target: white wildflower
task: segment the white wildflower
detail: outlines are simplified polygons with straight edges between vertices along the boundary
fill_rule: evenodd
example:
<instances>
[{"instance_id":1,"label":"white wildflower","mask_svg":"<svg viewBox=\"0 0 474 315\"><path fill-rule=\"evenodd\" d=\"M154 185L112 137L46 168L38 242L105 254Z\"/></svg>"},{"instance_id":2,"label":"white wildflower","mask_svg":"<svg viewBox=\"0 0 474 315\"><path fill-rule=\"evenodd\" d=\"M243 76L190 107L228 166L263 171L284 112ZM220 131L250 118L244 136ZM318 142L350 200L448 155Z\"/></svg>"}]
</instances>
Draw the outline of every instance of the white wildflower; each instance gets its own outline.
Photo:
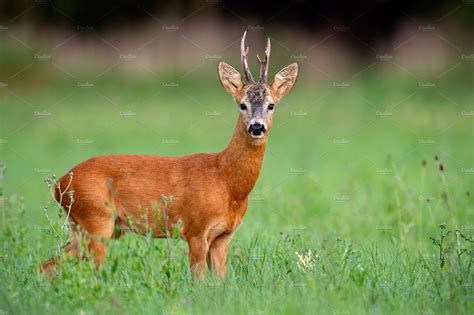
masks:
<instances>
[{"instance_id":1,"label":"white wildflower","mask_svg":"<svg viewBox=\"0 0 474 315\"><path fill-rule=\"evenodd\" d=\"M298 259L297 261L297 265L300 270L300 271L305 272L313 269L317 260L320 258L317 254L312 255L314 254L310 251L312 250L307 250L307 251L300 254L301 253L295 252L295 253Z\"/></svg>"}]
</instances>

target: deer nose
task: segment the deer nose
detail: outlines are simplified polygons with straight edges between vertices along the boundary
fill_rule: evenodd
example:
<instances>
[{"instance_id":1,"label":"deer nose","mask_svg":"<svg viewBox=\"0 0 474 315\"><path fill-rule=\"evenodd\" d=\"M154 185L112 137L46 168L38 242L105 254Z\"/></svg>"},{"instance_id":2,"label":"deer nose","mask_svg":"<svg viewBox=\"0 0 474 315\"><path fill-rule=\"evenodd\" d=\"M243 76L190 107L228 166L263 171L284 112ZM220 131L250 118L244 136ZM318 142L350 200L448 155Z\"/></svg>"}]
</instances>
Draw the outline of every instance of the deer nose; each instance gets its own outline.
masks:
<instances>
[{"instance_id":1,"label":"deer nose","mask_svg":"<svg viewBox=\"0 0 474 315\"><path fill-rule=\"evenodd\" d=\"M251 135L255 136L259 136L263 135L266 131L266 129L264 125L260 123L256 122L258 123L255 123L251 124L248 131Z\"/></svg>"}]
</instances>

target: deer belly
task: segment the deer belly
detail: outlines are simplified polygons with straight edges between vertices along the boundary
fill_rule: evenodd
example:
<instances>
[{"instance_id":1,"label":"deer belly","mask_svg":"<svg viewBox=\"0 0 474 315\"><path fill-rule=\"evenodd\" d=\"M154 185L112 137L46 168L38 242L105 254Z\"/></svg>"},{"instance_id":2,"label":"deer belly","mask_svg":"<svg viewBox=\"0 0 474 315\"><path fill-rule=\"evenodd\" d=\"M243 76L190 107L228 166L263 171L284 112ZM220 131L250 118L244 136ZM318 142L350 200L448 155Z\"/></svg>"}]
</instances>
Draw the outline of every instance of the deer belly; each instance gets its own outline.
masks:
<instances>
[{"instance_id":1,"label":"deer belly","mask_svg":"<svg viewBox=\"0 0 474 315\"><path fill-rule=\"evenodd\" d=\"M176 210L179 208L179 198L180 190L174 189L172 185L165 185L152 182L145 182L124 181L118 183L112 187L111 197L113 206L118 214L119 219L133 230L141 232L153 231L153 235L162 236L164 228L173 226L179 220L179 216Z\"/></svg>"}]
</instances>

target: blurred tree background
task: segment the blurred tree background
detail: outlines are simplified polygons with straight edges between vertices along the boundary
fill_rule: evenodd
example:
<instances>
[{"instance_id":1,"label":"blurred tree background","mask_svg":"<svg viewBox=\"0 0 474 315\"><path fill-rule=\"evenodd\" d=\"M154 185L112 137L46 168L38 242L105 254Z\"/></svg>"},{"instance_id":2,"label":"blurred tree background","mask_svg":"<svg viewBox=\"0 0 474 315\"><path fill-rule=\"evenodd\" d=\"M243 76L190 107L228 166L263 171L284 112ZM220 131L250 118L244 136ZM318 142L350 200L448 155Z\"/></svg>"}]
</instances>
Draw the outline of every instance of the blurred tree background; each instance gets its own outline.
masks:
<instances>
[{"instance_id":1,"label":"blurred tree background","mask_svg":"<svg viewBox=\"0 0 474 315\"><path fill-rule=\"evenodd\" d=\"M110 54L122 53L122 60L127 60L126 55L130 53L142 60L142 65L149 70L166 68L172 71L188 69L203 61L222 58L228 50L239 39L244 29L258 34L249 38L250 44L256 36L259 40L268 35L287 52L282 56L305 62L310 60L316 75L337 74L365 62L397 51L397 57L407 61L398 63L408 70L439 71L439 64L446 64L446 55L454 52L458 58L472 54L474 17L474 0L434 1L393 1L385 0L357 2L349 1L335 1L315 2L303 0L281 1L228 1L224 0L182 1L135 1L131 0L109 1L32 0L5 0L0 3L0 36L3 80L16 73L14 67L28 53L36 54L54 50L55 56L67 70L67 64L80 64L78 50L90 60L105 62L110 60ZM416 53L421 50L430 52L427 57Z\"/></svg>"},{"instance_id":2,"label":"blurred tree background","mask_svg":"<svg viewBox=\"0 0 474 315\"><path fill-rule=\"evenodd\" d=\"M5 25L21 20L36 28L47 27L75 30L91 26L98 31L125 25L132 27L152 21L161 21L169 17L189 18L196 15L203 20L215 20L224 23L237 20L251 22L257 25L284 25L312 32L326 28L337 30L337 26L349 28L351 33L357 38L372 43L376 41L384 41L393 36L398 26L405 20L439 22L448 20L463 28L472 28L474 24L474 0L418 1L397 1L383 0L358 2L350 1L309 1L305 0L275 1L241 1L219 0L158 1L144 0L97 1L51 0L4 0L0 5L0 19ZM88 34L82 31L82 35Z\"/></svg>"},{"instance_id":3,"label":"blurred tree background","mask_svg":"<svg viewBox=\"0 0 474 315\"><path fill-rule=\"evenodd\" d=\"M272 19L275 23L300 26L310 30L327 27L334 24L347 25L364 16L363 23L358 24L353 30L355 35L371 40L385 36L390 36L399 22L407 18L411 19L414 17L426 19L440 18L446 13L462 9L462 14L457 16L458 21L467 26L472 26L474 22L473 2L469 0L457 1L394 1L386 0L355 2L351 1L309 1L305 0L275 1L245 1L215 0L197 1L199 0L177 1L126 0L110 1L37 0L33 1L21 0L4 0L0 5L0 18L7 21L26 13L31 23L37 26L46 25L75 28L79 25L89 25L98 29L126 23L132 24L141 22L146 19L152 14L159 18L169 15L188 16L202 10L205 6L212 7L206 15L221 19L231 19L237 15L243 19L251 17L260 24Z\"/></svg>"}]
</instances>

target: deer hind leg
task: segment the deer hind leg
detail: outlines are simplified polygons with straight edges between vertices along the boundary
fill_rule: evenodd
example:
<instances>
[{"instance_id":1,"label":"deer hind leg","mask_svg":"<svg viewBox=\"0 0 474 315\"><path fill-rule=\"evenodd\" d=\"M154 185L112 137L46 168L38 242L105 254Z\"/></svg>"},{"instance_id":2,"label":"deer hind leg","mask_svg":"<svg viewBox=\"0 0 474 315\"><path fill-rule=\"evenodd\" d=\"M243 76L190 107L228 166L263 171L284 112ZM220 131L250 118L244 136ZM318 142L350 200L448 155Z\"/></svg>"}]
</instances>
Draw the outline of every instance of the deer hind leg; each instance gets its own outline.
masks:
<instances>
[{"instance_id":1,"label":"deer hind leg","mask_svg":"<svg viewBox=\"0 0 474 315\"><path fill-rule=\"evenodd\" d=\"M104 260L107 247L106 242L111 239L114 233L115 222L113 212L103 201L103 197L99 195L93 197L85 198L78 194L76 201L71 208L70 218L73 223L70 238L70 244L63 249L66 254L71 256L75 256L80 259L85 258L80 254L79 247L79 240L83 237L87 244L86 250L94 257L97 270ZM42 270L50 274L53 268L59 265L58 259L50 259L43 264Z\"/></svg>"},{"instance_id":2,"label":"deer hind leg","mask_svg":"<svg viewBox=\"0 0 474 315\"><path fill-rule=\"evenodd\" d=\"M107 245L104 243L112 238L114 230L115 223L111 217L100 217L95 219L92 222L88 221L81 224L81 228L85 231L85 236L89 239L87 249L92 255L94 258L97 271L103 262L106 254ZM75 257L79 259L88 258L80 255L79 244L80 236L76 227L71 232L70 239L70 243L62 249L67 256ZM42 264L41 269L43 271L51 277L55 274L52 273L60 266L61 257L51 257Z\"/></svg>"},{"instance_id":3,"label":"deer hind leg","mask_svg":"<svg viewBox=\"0 0 474 315\"><path fill-rule=\"evenodd\" d=\"M76 225L71 221L70 239L70 243L64 247L62 250L66 256L70 256L79 258L80 254L79 247L79 240L80 236ZM51 277L55 269L57 269L60 265L61 257L51 257L44 262L41 267L41 270L47 273Z\"/></svg>"},{"instance_id":4,"label":"deer hind leg","mask_svg":"<svg viewBox=\"0 0 474 315\"><path fill-rule=\"evenodd\" d=\"M93 256L97 271L103 262L106 254L107 247L106 243L111 239L114 233L115 222L111 215L104 214L95 213L94 217L88 217L88 220L81 220L84 222L79 222L80 226L85 230L87 236L88 242L87 248L89 252Z\"/></svg>"}]
</instances>

